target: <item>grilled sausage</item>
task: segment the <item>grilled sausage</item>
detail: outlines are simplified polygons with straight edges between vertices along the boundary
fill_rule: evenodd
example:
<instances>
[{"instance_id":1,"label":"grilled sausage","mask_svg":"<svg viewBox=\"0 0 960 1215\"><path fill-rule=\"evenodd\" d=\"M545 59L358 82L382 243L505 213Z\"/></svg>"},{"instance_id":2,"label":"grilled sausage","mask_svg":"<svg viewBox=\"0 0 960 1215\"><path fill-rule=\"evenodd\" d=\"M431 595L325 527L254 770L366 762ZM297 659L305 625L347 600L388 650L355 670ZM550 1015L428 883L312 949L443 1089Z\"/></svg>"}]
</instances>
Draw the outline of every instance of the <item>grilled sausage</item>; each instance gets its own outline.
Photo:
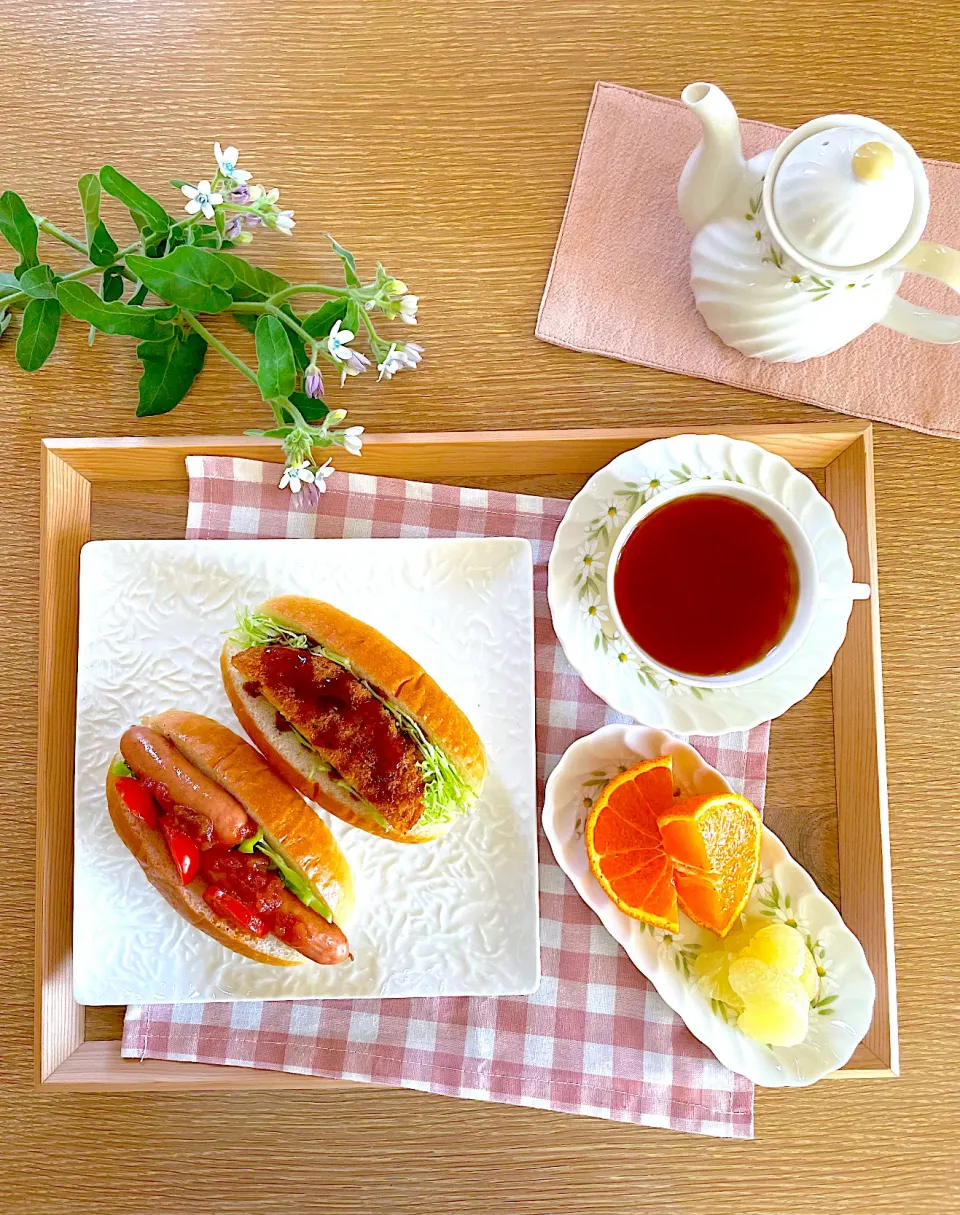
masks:
<instances>
[{"instance_id":1,"label":"grilled sausage","mask_svg":"<svg viewBox=\"0 0 960 1215\"><path fill-rule=\"evenodd\" d=\"M174 802L206 816L212 822L217 839L228 847L232 847L255 832L255 826L239 802L185 759L175 747L156 731L144 726L136 726L127 730L120 740L120 750L125 761L136 776L148 778L164 785Z\"/></svg>"},{"instance_id":2,"label":"grilled sausage","mask_svg":"<svg viewBox=\"0 0 960 1215\"><path fill-rule=\"evenodd\" d=\"M292 893L284 888L277 916L276 936L311 960L322 965L333 965L352 958L347 940L343 932L336 924L330 923L317 913L300 902Z\"/></svg>"}]
</instances>

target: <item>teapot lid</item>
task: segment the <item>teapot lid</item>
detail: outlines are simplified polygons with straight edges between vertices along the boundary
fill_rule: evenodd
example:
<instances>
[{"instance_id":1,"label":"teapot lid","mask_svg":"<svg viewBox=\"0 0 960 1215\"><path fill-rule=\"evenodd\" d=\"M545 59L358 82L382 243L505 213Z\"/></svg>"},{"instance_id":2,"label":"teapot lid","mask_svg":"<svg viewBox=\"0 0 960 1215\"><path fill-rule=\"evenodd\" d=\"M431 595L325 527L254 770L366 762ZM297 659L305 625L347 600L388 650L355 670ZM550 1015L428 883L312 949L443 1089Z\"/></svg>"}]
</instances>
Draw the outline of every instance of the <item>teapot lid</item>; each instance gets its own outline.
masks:
<instances>
[{"instance_id":1,"label":"teapot lid","mask_svg":"<svg viewBox=\"0 0 960 1215\"><path fill-rule=\"evenodd\" d=\"M885 257L903 237L921 200L917 196L917 171L923 169L913 149L889 128L853 124L832 126L805 137L782 158L773 183L771 203L780 232L801 256L821 265L841 269L859 267Z\"/></svg>"}]
</instances>

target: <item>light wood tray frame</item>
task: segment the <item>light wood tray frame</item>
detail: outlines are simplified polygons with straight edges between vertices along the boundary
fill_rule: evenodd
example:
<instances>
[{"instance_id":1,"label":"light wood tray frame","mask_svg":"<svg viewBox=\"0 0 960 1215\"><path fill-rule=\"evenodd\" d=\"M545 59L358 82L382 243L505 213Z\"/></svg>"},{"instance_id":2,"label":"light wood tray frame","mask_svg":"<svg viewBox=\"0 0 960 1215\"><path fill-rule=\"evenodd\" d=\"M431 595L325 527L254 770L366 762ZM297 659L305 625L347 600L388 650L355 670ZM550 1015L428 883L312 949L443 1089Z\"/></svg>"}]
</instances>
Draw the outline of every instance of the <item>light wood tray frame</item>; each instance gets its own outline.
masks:
<instances>
[{"instance_id":1,"label":"light wood tray frame","mask_svg":"<svg viewBox=\"0 0 960 1215\"><path fill-rule=\"evenodd\" d=\"M169 483L166 490L187 496L186 454L223 454L277 462L278 445L249 438L204 437L160 439L46 439L42 446L42 476L37 844L35 1075L42 1088L107 1091L325 1086L348 1087L347 1083L269 1071L155 1060L123 1061L118 1040L85 1040L85 1008L74 1001L72 975L72 840L79 552L91 535L91 507L98 485L132 479ZM724 433L754 441L819 478L848 539L855 578L874 587L871 600L854 604L847 636L832 669L832 688L840 907L847 923L861 941L877 982L877 1003L870 1032L840 1076L889 1076L899 1074L881 674L872 430L868 423L725 427ZM535 492L553 474L579 485L616 455L650 439L677 432L667 428L372 435L365 441L362 472L429 481L486 482L492 469L519 491L529 484ZM334 462L356 470L357 463L339 453Z\"/></svg>"}]
</instances>

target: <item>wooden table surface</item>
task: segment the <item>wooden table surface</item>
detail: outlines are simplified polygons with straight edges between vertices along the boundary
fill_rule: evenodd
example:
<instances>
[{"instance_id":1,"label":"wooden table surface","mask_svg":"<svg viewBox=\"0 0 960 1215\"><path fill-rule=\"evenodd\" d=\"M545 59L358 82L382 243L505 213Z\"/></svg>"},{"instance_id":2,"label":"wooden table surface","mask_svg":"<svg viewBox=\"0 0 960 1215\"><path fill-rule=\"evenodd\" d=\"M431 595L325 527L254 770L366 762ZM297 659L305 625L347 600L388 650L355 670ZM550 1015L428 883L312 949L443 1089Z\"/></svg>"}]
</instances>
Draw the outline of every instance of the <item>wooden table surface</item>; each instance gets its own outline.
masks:
<instances>
[{"instance_id":1,"label":"wooden table surface","mask_svg":"<svg viewBox=\"0 0 960 1215\"><path fill-rule=\"evenodd\" d=\"M282 274L330 265L322 234L329 228L369 266L379 256L422 297L423 368L387 384L351 383L343 395L355 421L377 430L806 421L823 417L816 409L541 345L532 332L593 85L598 77L674 96L692 79L718 80L745 115L793 126L821 112L857 109L894 125L925 155L960 160L955 104L956 10L950 4L905 7L896 1L811 0L787 5L640 3L636 0L428 0L343 6L222 0L4 4L0 5L2 187L20 190L33 210L76 230L75 178L109 161L158 193L169 176L204 177L213 139L239 143L245 162L297 209L297 241L262 240L257 256ZM960 1115L960 1055L956 973L960 970L958 861L960 557L957 534L960 444L881 426L876 428L879 545L903 1077L826 1082L806 1091L757 1092L755 1142L733 1143L535 1111L393 1091L144 1096L42 1095L32 1089L33 842L39 437L48 435L215 433L260 424L264 413L250 389L212 358L192 399L167 418L137 423L133 345L101 337L91 351L75 324L66 343L34 378L16 369L8 341L0 352L2 376L4 554L1 581L4 638L2 797L5 837L0 888L0 1211L141 1213L422 1212L949 1212L960 1204L955 1126Z\"/></svg>"}]
</instances>

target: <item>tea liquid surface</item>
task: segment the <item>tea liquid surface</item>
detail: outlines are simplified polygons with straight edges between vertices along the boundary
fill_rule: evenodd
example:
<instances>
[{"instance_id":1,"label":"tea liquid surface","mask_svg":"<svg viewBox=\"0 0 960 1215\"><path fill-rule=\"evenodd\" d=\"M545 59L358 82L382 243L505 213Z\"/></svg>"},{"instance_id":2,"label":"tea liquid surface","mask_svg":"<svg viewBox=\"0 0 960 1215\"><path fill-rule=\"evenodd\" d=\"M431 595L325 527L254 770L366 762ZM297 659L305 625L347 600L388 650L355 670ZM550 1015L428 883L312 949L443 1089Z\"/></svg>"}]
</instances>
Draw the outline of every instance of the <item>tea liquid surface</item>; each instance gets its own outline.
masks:
<instances>
[{"instance_id":1,"label":"tea liquid surface","mask_svg":"<svg viewBox=\"0 0 960 1215\"><path fill-rule=\"evenodd\" d=\"M637 526L622 548L614 574L614 591L622 623L639 646L660 664L690 675L716 676L738 672L764 658L784 637L795 615L799 592L799 574L793 552L778 526L751 504L718 494L702 493L678 498L649 513Z\"/></svg>"}]
</instances>

